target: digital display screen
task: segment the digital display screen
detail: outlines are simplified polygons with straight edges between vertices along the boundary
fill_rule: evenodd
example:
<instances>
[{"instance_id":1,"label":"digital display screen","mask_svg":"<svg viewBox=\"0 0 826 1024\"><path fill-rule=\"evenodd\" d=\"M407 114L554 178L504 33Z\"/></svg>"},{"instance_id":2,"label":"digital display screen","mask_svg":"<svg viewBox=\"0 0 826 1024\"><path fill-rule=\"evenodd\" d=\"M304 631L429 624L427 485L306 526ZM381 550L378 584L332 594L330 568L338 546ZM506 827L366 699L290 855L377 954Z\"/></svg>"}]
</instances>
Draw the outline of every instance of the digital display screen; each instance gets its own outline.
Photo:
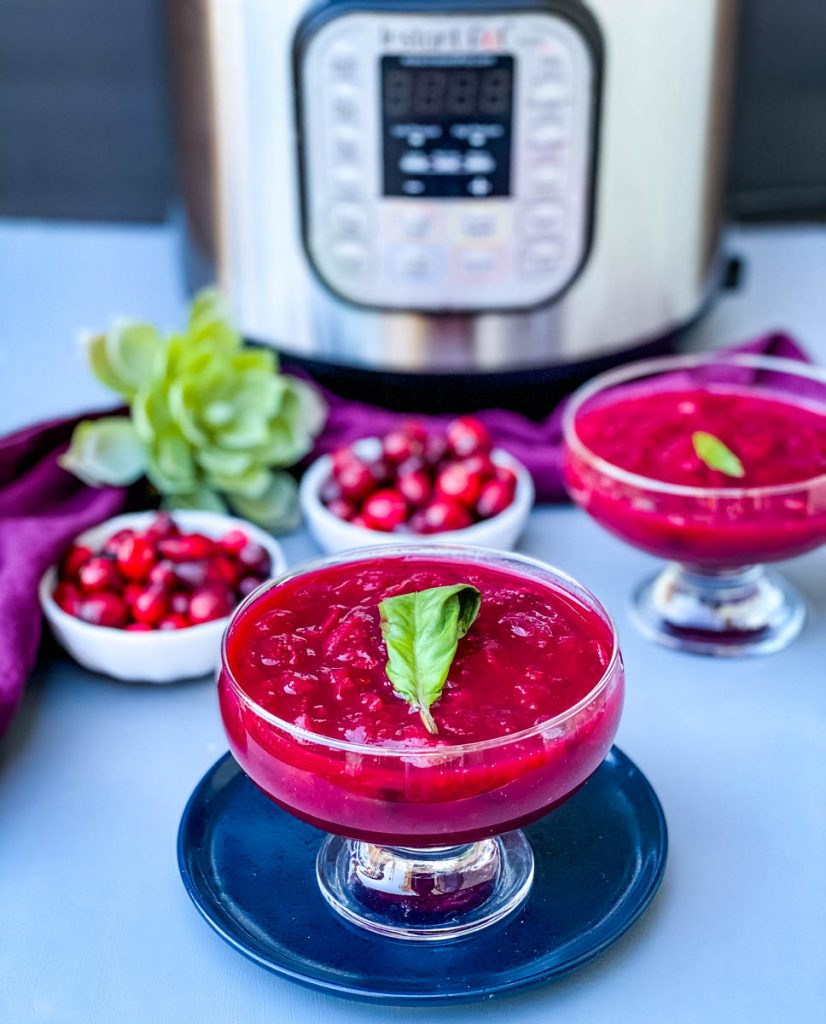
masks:
<instances>
[{"instance_id":1,"label":"digital display screen","mask_svg":"<svg viewBox=\"0 0 826 1024\"><path fill-rule=\"evenodd\" d=\"M511 130L513 99L514 57L505 55L417 56L383 56L381 71L383 137L384 143L384 192L385 196L477 198L510 194Z\"/></svg>"}]
</instances>

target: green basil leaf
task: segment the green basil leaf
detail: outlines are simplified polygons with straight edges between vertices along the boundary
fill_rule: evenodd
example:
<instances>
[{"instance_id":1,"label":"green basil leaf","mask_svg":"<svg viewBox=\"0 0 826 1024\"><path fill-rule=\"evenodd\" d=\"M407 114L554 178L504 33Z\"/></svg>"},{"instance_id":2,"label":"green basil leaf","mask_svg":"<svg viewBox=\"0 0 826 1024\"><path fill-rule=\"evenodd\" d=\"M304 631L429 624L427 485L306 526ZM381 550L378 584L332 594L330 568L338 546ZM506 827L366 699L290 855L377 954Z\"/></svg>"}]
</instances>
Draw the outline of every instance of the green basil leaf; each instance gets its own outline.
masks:
<instances>
[{"instance_id":1,"label":"green basil leaf","mask_svg":"<svg viewBox=\"0 0 826 1024\"><path fill-rule=\"evenodd\" d=\"M741 479L745 474L745 469L740 459L718 437L703 431L699 431L692 434L692 441L695 452L700 460L711 469L719 471L728 476Z\"/></svg>"},{"instance_id":2,"label":"green basil leaf","mask_svg":"<svg viewBox=\"0 0 826 1024\"><path fill-rule=\"evenodd\" d=\"M383 600L379 605L382 633L388 653L386 672L396 692L418 710L428 731L435 735L438 731L429 709L440 696L456 653L459 639L464 637L477 617L481 604L481 593L469 584L457 584L403 594Z\"/></svg>"}]
</instances>

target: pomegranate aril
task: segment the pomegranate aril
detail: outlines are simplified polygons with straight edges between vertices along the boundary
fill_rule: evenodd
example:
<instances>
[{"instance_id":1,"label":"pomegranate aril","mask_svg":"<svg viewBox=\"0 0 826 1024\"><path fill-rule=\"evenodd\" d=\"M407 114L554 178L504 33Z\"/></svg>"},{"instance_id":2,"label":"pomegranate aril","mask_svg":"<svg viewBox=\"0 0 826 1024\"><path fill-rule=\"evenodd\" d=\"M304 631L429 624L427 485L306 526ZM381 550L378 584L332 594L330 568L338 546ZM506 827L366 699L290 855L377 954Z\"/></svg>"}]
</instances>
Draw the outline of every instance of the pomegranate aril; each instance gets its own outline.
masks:
<instances>
[{"instance_id":1,"label":"pomegranate aril","mask_svg":"<svg viewBox=\"0 0 826 1024\"><path fill-rule=\"evenodd\" d=\"M464 458L475 454L489 452L492 446L490 435L484 425L474 417L464 416L452 421L447 427L445 434L448 446L454 455L460 458Z\"/></svg>"},{"instance_id":2,"label":"pomegranate aril","mask_svg":"<svg viewBox=\"0 0 826 1024\"><path fill-rule=\"evenodd\" d=\"M60 573L63 578L74 580L77 576L79 570L90 558L94 556L92 549L82 545L72 545L64 557L61 564Z\"/></svg>"},{"instance_id":3,"label":"pomegranate aril","mask_svg":"<svg viewBox=\"0 0 826 1024\"><path fill-rule=\"evenodd\" d=\"M484 484L476 506L477 515L484 520L499 514L511 505L513 500L513 489L508 485L497 479L493 479Z\"/></svg>"},{"instance_id":4,"label":"pomegranate aril","mask_svg":"<svg viewBox=\"0 0 826 1024\"><path fill-rule=\"evenodd\" d=\"M155 625L167 614L169 606L165 589L156 584L143 588L141 592L137 594L131 604L132 617L139 622Z\"/></svg>"},{"instance_id":5,"label":"pomegranate aril","mask_svg":"<svg viewBox=\"0 0 826 1024\"><path fill-rule=\"evenodd\" d=\"M104 590L91 595L81 600L76 616L91 624L112 628L119 628L125 626L128 620L129 613L126 603L121 596L114 592Z\"/></svg>"},{"instance_id":6,"label":"pomegranate aril","mask_svg":"<svg viewBox=\"0 0 826 1024\"><path fill-rule=\"evenodd\" d=\"M362 507L362 515L370 528L386 532L390 532L403 523L407 517L408 507L406 499L397 490L389 489L384 489L374 493L364 503Z\"/></svg>"},{"instance_id":7,"label":"pomegranate aril","mask_svg":"<svg viewBox=\"0 0 826 1024\"><path fill-rule=\"evenodd\" d=\"M479 497L482 484L480 475L469 470L464 462L447 464L439 472L436 479L435 490L437 496L459 502L467 508L473 508Z\"/></svg>"},{"instance_id":8,"label":"pomegranate aril","mask_svg":"<svg viewBox=\"0 0 826 1024\"><path fill-rule=\"evenodd\" d=\"M176 563L202 560L212 556L216 546L213 540L201 534L193 533L161 539L158 543L158 550L162 556Z\"/></svg>"},{"instance_id":9,"label":"pomegranate aril","mask_svg":"<svg viewBox=\"0 0 826 1024\"><path fill-rule=\"evenodd\" d=\"M156 555L153 543L149 540L139 535L135 535L124 539L120 544L116 555L118 567L122 575L126 578L133 581L144 581L155 564Z\"/></svg>"},{"instance_id":10,"label":"pomegranate aril","mask_svg":"<svg viewBox=\"0 0 826 1024\"><path fill-rule=\"evenodd\" d=\"M117 590L122 587L123 582L115 562L110 558L98 555L89 559L78 571L78 580L84 592L91 593L102 590Z\"/></svg>"},{"instance_id":11,"label":"pomegranate aril","mask_svg":"<svg viewBox=\"0 0 826 1024\"><path fill-rule=\"evenodd\" d=\"M228 589L213 585L209 585L198 589L192 594L189 604L189 618L194 625L225 617L231 613L235 603Z\"/></svg>"}]
</instances>

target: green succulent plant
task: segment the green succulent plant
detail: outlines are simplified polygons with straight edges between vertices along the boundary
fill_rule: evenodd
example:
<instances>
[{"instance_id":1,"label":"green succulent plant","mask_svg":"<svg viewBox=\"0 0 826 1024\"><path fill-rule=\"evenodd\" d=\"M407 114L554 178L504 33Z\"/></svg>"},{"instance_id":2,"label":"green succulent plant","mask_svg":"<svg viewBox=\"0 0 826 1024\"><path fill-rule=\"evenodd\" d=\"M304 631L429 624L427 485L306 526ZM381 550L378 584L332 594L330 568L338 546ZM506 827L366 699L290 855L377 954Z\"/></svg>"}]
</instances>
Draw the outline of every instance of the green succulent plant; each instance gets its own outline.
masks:
<instances>
[{"instance_id":1,"label":"green succulent plant","mask_svg":"<svg viewBox=\"0 0 826 1024\"><path fill-rule=\"evenodd\" d=\"M131 414L80 422L60 465L91 485L130 485L145 475L163 497L166 507L233 511L271 530L290 529L298 520L297 490L293 477L284 470L308 453L326 418L326 407L315 389L299 380L279 373L276 356L271 350L244 347L219 294L209 289L194 298L186 330L165 338L150 324L117 321L107 333L90 336L84 346L94 375L128 402Z\"/></svg>"}]
</instances>

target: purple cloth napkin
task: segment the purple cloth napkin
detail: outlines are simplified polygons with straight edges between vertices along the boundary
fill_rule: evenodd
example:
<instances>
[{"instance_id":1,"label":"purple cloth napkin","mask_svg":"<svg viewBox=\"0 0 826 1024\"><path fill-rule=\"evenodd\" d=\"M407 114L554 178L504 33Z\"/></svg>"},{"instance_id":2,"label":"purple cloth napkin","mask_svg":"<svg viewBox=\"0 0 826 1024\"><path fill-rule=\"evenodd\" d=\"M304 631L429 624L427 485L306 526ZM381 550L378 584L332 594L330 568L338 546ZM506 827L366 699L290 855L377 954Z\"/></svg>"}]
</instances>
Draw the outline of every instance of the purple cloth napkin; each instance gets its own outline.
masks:
<instances>
[{"instance_id":1,"label":"purple cloth napkin","mask_svg":"<svg viewBox=\"0 0 826 1024\"><path fill-rule=\"evenodd\" d=\"M37 424L0 440L0 736L4 732L20 699L35 658L41 633L41 614L37 593L38 583L44 571L58 559L70 541L83 530L118 513L124 505L126 492L118 488L94 489L83 484L57 465L57 457L66 447L77 419L73 418Z\"/></svg>"},{"instance_id":2,"label":"purple cloth napkin","mask_svg":"<svg viewBox=\"0 0 826 1024\"><path fill-rule=\"evenodd\" d=\"M122 511L128 494L123 488L89 488L59 467L57 457L67 446L77 417L38 424L0 440L0 735L4 732L22 695L25 683L34 662L42 627L36 587L44 571L59 558L72 539L83 530ZM498 445L511 453L529 469L535 481L539 501L555 501L566 497L562 481L562 404L544 420L537 423L505 410L489 410L478 413ZM331 413L314 452L316 456L366 436L381 434L409 417L326 393ZM787 335L774 332L742 346L738 350L806 360L805 352ZM442 423L451 417L421 417L425 422Z\"/></svg>"},{"instance_id":3,"label":"purple cloth napkin","mask_svg":"<svg viewBox=\"0 0 826 1024\"><path fill-rule=\"evenodd\" d=\"M562 421L565 402L563 401L541 422L533 422L516 413L500 410L489 410L478 413L478 417L488 428L497 446L507 451L528 468L534 480L538 502L551 502L567 499L562 477ZM342 399L330 393L325 393L330 409L328 421L316 447L315 455L327 453L363 437L383 434L410 416ZM776 331L730 350L808 361L808 356L791 337ZM450 416L420 417L426 423L444 423Z\"/></svg>"}]
</instances>

